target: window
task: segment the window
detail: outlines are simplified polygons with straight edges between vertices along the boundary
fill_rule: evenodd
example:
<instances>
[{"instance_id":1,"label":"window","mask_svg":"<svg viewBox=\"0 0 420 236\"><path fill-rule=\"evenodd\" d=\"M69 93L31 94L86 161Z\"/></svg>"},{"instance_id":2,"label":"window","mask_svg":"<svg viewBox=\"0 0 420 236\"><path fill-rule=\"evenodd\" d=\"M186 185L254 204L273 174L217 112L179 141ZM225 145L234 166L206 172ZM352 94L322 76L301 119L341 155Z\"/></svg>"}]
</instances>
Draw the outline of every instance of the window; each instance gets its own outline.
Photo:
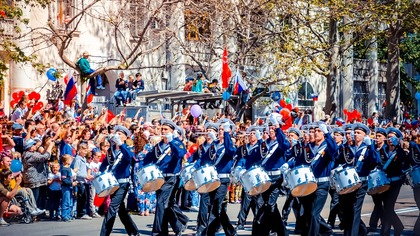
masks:
<instances>
[{"instance_id":1,"label":"window","mask_svg":"<svg viewBox=\"0 0 420 236\"><path fill-rule=\"evenodd\" d=\"M353 90L354 96L354 108L362 114L362 117L367 117L368 115L369 92L368 86L368 82L364 81L354 81L354 92Z\"/></svg>"},{"instance_id":2,"label":"window","mask_svg":"<svg viewBox=\"0 0 420 236\"><path fill-rule=\"evenodd\" d=\"M76 22L70 22L70 21L75 15L76 4L76 0L57 0L57 28L65 30L72 29L74 29Z\"/></svg>"},{"instance_id":3,"label":"window","mask_svg":"<svg viewBox=\"0 0 420 236\"><path fill-rule=\"evenodd\" d=\"M196 10L189 9L185 10L185 23L186 39L192 41L196 41L208 39L211 33L210 28L210 18L209 13L205 11L201 11L197 10Z\"/></svg>"},{"instance_id":4,"label":"window","mask_svg":"<svg viewBox=\"0 0 420 236\"><path fill-rule=\"evenodd\" d=\"M309 82L304 82L298 92L298 106L303 107L310 107L314 106L314 102L312 98L312 94L314 94L314 91L312 87Z\"/></svg>"},{"instance_id":5,"label":"window","mask_svg":"<svg viewBox=\"0 0 420 236\"><path fill-rule=\"evenodd\" d=\"M381 110L383 105L386 100L386 83L378 83L378 104L375 105L377 106L376 108L377 110Z\"/></svg>"}]
</instances>

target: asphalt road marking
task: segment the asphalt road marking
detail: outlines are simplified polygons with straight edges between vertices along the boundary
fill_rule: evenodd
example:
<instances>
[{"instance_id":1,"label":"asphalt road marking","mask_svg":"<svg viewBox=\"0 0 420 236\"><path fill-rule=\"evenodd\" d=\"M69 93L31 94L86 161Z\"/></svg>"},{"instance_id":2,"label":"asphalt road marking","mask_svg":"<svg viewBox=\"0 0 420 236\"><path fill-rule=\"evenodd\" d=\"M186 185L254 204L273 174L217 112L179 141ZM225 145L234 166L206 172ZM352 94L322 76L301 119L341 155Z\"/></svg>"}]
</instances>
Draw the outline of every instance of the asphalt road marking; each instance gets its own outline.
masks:
<instances>
[{"instance_id":1,"label":"asphalt road marking","mask_svg":"<svg viewBox=\"0 0 420 236\"><path fill-rule=\"evenodd\" d=\"M396 214L399 214L411 212L419 211L419 208L415 207L410 207L408 208L403 208L395 210ZM369 216L372 214L370 213L366 213L361 215L362 217Z\"/></svg>"}]
</instances>

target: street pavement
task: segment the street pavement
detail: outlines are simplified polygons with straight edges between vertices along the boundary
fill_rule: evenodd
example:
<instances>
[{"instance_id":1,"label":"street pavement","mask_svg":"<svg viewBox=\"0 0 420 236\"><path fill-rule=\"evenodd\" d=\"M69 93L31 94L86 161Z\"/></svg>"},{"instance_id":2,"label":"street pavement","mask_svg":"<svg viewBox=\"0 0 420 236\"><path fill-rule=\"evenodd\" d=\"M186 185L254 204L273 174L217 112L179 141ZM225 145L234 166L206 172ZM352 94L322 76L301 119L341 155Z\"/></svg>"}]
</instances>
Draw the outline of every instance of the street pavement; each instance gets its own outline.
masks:
<instances>
[{"instance_id":1,"label":"street pavement","mask_svg":"<svg viewBox=\"0 0 420 236\"><path fill-rule=\"evenodd\" d=\"M7 227L0 227L0 236L54 236L88 236L99 235L100 230L103 218L97 218L90 220L75 220L71 222L40 221L29 224L14 223ZM401 190L395 208L398 215L402 221L405 227L403 235L413 235L413 227L419 213L419 211L415 203L411 187L404 185ZM132 215L132 217L142 235L151 235L153 219L154 215L144 216ZM363 208L362 220L367 224L374 205L370 196L366 196ZM187 230L182 235L194 235L195 220L197 216L197 212L185 212L190 219ZM232 223L235 224L237 220L237 215L241 204L228 204L228 214ZM111 236L123 235L127 235L123 226L117 217ZM252 219L252 213L251 210L244 230L238 231L238 235L251 235ZM290 235L293 235L294 225L294 216L291 212L289 219L287 228L289 229ZM329 208L329 203L330 199L329 197L322 213L323 218L328 218ZM281 209L285 201L285 197L280 197L278 203ZM342 235L342 231L338 229L334 229L334 235ZM369 235L381 235L378 233L369 233ZM225 235L221 231L218 235ZM171 230L170 235L175 235Z\"/></svg>"}]
</instances>

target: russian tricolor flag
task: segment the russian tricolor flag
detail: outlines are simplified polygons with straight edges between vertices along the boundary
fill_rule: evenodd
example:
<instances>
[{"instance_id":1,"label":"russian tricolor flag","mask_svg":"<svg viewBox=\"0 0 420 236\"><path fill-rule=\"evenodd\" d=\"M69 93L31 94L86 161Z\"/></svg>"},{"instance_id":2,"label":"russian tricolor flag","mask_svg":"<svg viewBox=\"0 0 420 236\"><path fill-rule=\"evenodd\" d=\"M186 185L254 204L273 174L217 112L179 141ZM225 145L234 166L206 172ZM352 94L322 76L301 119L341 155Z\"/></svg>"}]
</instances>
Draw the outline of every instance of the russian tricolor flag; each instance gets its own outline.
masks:
<instances>
[{"instance_id":1,"label":"russian tricolor flag","mask_svg":"<svg viewBox=\"0 0 420 236\"><path fill-rule=\"evenodd\" d=\"M238 94L245 90L247 90L247 87L241 76L241 74L238 69L235 77L235 81L233 94L237 95Z\"/></svg>"},{"instance_id":2,"label":"russian tricolor flag","mask_svg":"<svg viewBox=\"0 0 420 236\"><path fill-rule=\"evenodd\" d=\"M86 100L87 104L90 104L93 100L94 95L90 84L89 82L88 85L86 89Z\"/></svg>"},{"instance_id":3,"label":"russian tricolor flag","mask_svg":"<svg viewBox=\"0 0 420 236\"><path fill-rule=\"evenodd\" d=\"M69 105L71 104L72 100L76 97L77 93L77 89L76 84L71 72L65 77L70 77L70 78L67 83L66 88L64 95L64 104ZM66 81L66 78L65 79Z\"/></svg>"}]
</instances>

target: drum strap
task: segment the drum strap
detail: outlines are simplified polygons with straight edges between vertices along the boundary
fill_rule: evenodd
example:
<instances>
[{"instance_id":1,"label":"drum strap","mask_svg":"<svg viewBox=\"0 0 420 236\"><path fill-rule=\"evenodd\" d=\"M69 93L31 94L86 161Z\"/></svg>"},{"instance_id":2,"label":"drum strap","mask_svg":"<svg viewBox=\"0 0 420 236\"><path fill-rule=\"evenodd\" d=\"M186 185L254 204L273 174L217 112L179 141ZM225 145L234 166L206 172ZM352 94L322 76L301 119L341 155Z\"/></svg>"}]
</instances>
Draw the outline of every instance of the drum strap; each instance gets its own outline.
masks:
<instances>
[{"instance_id":1,"label":"drum strap","mask_svg":"<svg viewBox=\"0 0 420 236\"><path fill-rule=\"evenodd\" d=\"M278 143L275 143L271 148L267 155L266 156L261 164L263 166L273 154L277 148L278 147Z\"/></svg>"},{"instance_id":2,"label":"drum strap","mask_svg":"<svg viewBox=\"0 0 420 236\"><path fill-rule=\"evenodd\" d=\"M364 159L365 153L366 155L367 147L364 147L364 148L361 153L357 161L355 169L356 169L357 172L359 167L360 166Z\"/></svg>"},{"instance_id":3,"label":"drum strap","mask_svg":"<svg viewBox=\"0 0 420 236\"><path fill-rule=\"evenodd\" d=\"M225 153L225 148L223 148L222 152L220 154L215 163L215 166L220 162Z\"/></svg>"},{"instance_id":4,"label":"drum strap","mask_svg":"<svg viewBox=\"0 0 420 236\"><path fill-rule=\"evenodd\" d=\"M311 167L314 166L314 165L321 156L323 156L323 153L324 151L327 147L327 145L322 145L324 146L319 147L317 154L314 158L311 163Z\"/></svg>"},{"instance_id":5,"label":"drum strap","mask_svg":"<svg viewBox=\"0 0 420 236\"><path fill-rule=\"evenodd\" d=\"M123 152L122 154L121 150L112 150L112 154L115 158L116 157L114 162L113 162L111 166L108 166L107 170L104 172L108 172L109 167L110 169L109 173L110 172L114 171L114 170L118 164L121 160L123 156Z\"/></svg>"},{"instance_id":6,"label":"drum strap","mask_svg":"<svg viewBox=\"0 0 420 236\"><path fill-rule=\"evenodd\" d=\"M160 163L161 159L162 161L164 157L169 154L171 149L170 149L169 145L160 156L159 156L157 161L156 164Z\"/></svg>"},{"instance_id":7,"label":"drum strap","mask_svg":"<svg viewBox=\"0 0 420 236\"><path fill-rule=\"evenodd\" d=\"M387 171L386 170L390 164L394 159L395 158L397 153L395 149L389 156L389 158L385 164L383 168L383 171Z\"/></svg>"}]
</instances>

